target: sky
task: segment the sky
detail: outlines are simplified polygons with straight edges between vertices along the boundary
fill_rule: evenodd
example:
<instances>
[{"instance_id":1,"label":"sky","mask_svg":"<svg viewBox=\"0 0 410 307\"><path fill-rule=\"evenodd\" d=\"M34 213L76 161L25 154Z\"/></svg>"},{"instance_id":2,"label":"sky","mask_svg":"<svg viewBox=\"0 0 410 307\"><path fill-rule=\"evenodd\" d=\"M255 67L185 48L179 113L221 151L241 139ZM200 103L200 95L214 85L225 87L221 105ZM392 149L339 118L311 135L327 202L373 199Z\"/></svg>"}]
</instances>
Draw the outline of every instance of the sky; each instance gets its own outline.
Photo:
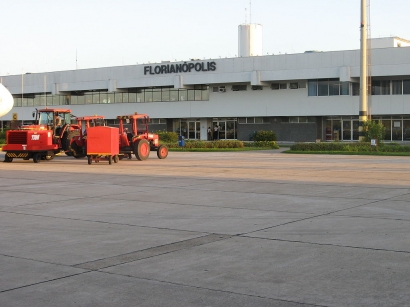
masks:
<instances>
[{"instance_id":1,"label":"sky","mask_svg":"<svg viewBox=\"0 0 410 307\"><path fill-rule=\"evenodd\" d=\"M191 59L208 59L236 57L238 53L238 25L251 22L261 24L263 28L263 54L303 53L308 50L326 51L360 49L360 0L251 0L173 0L33 0L0 0L0 76L17 75L28 72L32 73L151 63L158 63L162 61L187 61ZM373 38L396 36L410 40L410 0L368 0L370 4L370 18L371 34Z\"/></svg>"}]
</instances>

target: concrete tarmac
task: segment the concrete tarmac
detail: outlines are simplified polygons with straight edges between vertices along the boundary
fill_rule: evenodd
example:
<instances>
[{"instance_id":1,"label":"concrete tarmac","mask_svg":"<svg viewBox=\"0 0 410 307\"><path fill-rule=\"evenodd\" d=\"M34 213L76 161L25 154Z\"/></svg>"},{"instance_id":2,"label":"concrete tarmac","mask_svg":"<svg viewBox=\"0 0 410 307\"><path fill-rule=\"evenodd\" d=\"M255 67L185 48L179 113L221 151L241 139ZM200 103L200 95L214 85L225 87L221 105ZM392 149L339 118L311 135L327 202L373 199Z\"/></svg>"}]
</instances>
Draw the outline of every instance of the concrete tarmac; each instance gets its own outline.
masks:
<instances>
[{"instance_id":1,"label":"concrete tarmac","mask_svg":"<svg viewBox=\"0 0 410 307\"><path fill-rule=\"evenodd\" d=\"M16 158L12 163L0 163L0 306L8 307L83 306L277 306L410 306L410 165L408 157L395 157L285 154L277 150L264 151L205 153L170 152L168 158L160 161L153 152L147 161L123 160L110 166L106 160L88 165L86 160L62 156L38 164Z\"/></svg>"}]
</instances>

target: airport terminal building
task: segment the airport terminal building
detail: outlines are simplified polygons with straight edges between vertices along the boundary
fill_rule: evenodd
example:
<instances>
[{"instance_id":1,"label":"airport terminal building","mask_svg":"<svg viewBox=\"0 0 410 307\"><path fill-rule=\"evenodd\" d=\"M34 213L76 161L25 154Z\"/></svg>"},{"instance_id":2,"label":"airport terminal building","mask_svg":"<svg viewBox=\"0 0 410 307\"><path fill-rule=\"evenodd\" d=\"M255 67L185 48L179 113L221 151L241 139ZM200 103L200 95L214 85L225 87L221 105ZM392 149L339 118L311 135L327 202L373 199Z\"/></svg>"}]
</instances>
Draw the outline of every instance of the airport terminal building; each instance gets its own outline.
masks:
<instances>
[{"instance_id":1,"label":"airport terminal building","mask_svg":"<svg viewBox=\"0 0 410 307\"><path fill-rule=\"evenodd\" d=\"M346 141L358 140L360 49L328 52L311 51L299 54L288 54L256 56L252 55L233 58L203 59L191 59L184 62L166 62L124 66L4 76L0 77L1 82L14 96L14 106L12 111L1 119L3 126L9 125L13 115L23 123L31 122L34 108L55 107L69 108L76 117L96 114L105 116L109 125L117 125L115 117L136 112L149 114L151 121L151 130L174 131L188 139L206 140L208 127L220 126L219 139L228 139L248 140L253 131L271 130L276 133L279 141L314 141L319 139L323 141L337 140ZM410 141L410 46L410 42L396 37L372 39L371 64L371 94L368 108L372 119L381 120L386 128L386 141Z\"/></svg>"}]
</instances>

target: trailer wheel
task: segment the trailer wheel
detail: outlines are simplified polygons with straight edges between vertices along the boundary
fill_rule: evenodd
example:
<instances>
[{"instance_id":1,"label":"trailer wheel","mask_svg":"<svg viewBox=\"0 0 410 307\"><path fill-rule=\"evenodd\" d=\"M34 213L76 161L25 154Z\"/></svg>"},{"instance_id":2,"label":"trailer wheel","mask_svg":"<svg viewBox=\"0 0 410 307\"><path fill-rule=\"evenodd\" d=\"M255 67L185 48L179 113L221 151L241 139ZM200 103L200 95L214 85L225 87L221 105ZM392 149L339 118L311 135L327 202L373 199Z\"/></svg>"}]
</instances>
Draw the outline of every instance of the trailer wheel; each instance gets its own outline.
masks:
<instances>
[{"instance_id":1,"label":"trailer wheel","mask_svg":"<svg viewBox=\"0 0 410 307\"><path fill-rule=\"evenodd\" d=\"M157 157L160 159L165 159L167 157L168 153L168 148L164 145L160 145L157 150Z\"/></svg>"},{"instance_id":2,"label":"trailer wheel","mask_svg":"<svg viewBox=\"0 0 410 307\"><path fill-rule=\"evenodd\" d=\"M108 161L111 166L113 160L111 155L109 156L108 157Z\"/></svg>"},{"instance_id":3,"label":"trailer wheel","mask_svg":"<svg viewBox=\"0 0 410 307\"><path fill-rule=\"evenodd\" d=\"M34 153L33 156L33 162L36 163L37 163L41 161L41 153Z\"/></svg>"},{"instance_id":4,"label":"trailer wheel","mask_svg":"<svg viewBox=\"0 0 410 307\"><path fill-rule=\"evenodd\" d=\"M8 157L6 154L5 157L4 162L5 162L9 163L13 161L13 158L12 157Z\"/></svg>"},{"instance_id":5,"label":"trailer wheel","mask_svg":"<svg viewBox=\"0 0 410 307\"><path fill-rule=\"evenodd\" d=\"M92 163L92 156L89 155L88 158L88 164L91 165Z\"/></svg>"},{"instance_id":6,"label":"trailer wheel","mask_svg":"<svg viewBox=\"0 0 410 307\"><path fill-rule=\"evenodd\" d=\"M118 163L120 159L118 155L115 155L113 159L114 163Z\"/></svg>"},{"instance_id":7,"label":"trailer wheel","mask_svg":"<svg viewBox=\"0 0 410 307\"><path fill-rule=\"evenodd\" d=\"M149 157L150 151L150 146L147 140L143 139L139 139L141 140L137 140L134 145L134 153L137 159L140 160L145 160Z\"/></svg>"}]
</instances>

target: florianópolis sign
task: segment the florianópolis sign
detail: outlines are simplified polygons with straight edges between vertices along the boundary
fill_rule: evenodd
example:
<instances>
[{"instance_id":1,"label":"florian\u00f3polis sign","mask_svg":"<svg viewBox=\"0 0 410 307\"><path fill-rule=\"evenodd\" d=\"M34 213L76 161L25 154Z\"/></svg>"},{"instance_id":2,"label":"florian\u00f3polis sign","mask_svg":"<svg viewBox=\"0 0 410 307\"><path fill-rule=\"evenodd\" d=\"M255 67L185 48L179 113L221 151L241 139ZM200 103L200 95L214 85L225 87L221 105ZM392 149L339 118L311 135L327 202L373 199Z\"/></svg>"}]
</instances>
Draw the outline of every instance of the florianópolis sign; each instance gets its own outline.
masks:
<instances>
[{"instance_id":1,"label":"florian\u00f3polis sign","mask_svg":"<svg viewBox=\"0 0 410 307\"><path fill-rule=\"evenodd\" d=\"M144 75L150 74L151 75L160 74L181 73L185 73L195 71L197 72L214 71L216 70L216 63L212 61L213 62L194 62L196 63L189 62L185 62L181 64L164 64L152 66L144 66Z\"/></svg>"}]
</instances>

